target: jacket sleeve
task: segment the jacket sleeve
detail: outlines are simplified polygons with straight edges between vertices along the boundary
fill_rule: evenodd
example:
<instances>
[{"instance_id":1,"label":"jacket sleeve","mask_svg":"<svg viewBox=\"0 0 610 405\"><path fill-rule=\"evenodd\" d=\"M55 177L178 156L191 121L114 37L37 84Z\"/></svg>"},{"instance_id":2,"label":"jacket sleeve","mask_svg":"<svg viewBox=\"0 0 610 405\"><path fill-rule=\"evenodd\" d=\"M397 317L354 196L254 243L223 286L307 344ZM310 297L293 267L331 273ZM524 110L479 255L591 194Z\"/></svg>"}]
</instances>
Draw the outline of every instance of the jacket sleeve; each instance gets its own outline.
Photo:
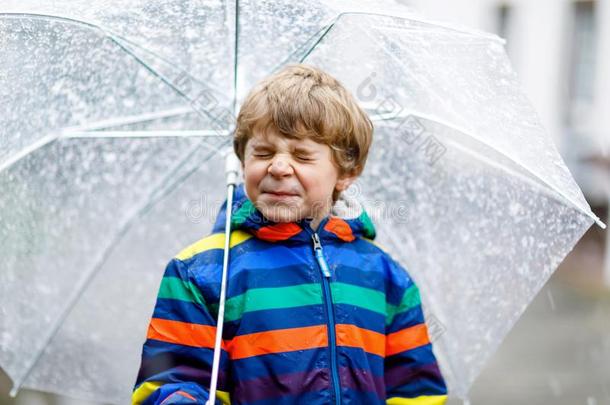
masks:
<instances>
[{"instance_id":1,"label":"jacket sleeve","mask_svg":"<svg viewBox=\"0 0 610 405\"><path fill-rule=\"evenodd\" d=\"M390 294L389 300L393 298L394 304L388 302L388 312L386 322L386 356L384 366L387 404L420 405L444 405L447 400L447 388L433 351L421 305L419 290L404 268L394 261L390 259L393 274L391 278L396 280L395 286Z\"/></svg>"},{"instance_id":2,"label":"jacket sleeve","mask_svg":"<svg viewBox=\"0 0 610 405\"><path fill-rule=\"evenodd\" d=\"M199 287L188 266L178 258L174 258L168 264L162 279L153 313L151 318L142 352L141 364L132 395L132 405L204 404L207 400L211 374L216 327L216 320L205 301ZM227 377L223 371L227 369L228 356L224 348L221 353L220 372L218 383L219 389L216 393L217 403L229 403L228 393L220 390Z\"/></svg>"}]
</instances>

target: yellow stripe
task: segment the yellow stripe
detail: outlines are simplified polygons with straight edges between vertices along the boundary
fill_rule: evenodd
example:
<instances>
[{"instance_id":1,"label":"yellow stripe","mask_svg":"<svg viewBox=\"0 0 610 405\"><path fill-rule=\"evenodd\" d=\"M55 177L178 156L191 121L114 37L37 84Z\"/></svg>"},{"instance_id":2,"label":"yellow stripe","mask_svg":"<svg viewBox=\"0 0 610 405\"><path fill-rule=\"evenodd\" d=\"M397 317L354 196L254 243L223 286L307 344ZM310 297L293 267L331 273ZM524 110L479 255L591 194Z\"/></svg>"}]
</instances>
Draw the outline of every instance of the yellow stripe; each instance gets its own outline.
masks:
<instances>
[{"instance_id":1,"label":"yellow stripe","mask_svg":"<svg viewBox=\"0 0 610 405\"><path fill-rule=\"evenodd\" d=\"M395 397L387 399L386 402L387 405L444 405L447 400L447 395L441 395L439 396L421 396L414 398L403 398Z\"/></svg>"},{"instance_id":2,"label":"yellow stripe","mask_svg":"<svg viewBox=\"0 0 610 405\"><path fill-rule=\"evenodd\" d=\"M162 382L145 382L133 392L132 397L132 405L139 405L145 401L151 394L163 384Z\"/></svg>"},{"instance_id":3,"label":"yellow stripe","mask_svg":"<svg viewBox=\"0 0 610 405\"><path fill-rule=\"evenodd\" d=\"M215 249L223 249L225 241L225 233L216 233L202 239L189 246L180 252L175 258L181 260L186 260L204 251ZM236 230L231 233L230 246L231 248L253 237L253 235L241 230Z\"/></svg>"},{"instance_id":4,"label":"yellow stripe","mask_svg":"<svg viewBox=\"0 0 610 405\"><path fill-rule=\"evenodd\" d=\"M164 384L161 382L144 382L138 389L133 392L132 397L132 405L139 405L145 401L154 391ZM231 405L229 392L218 390L216 392L216 397L225 405Z\"/></svg>"},{"instance_id":5,"label":"yellow stripe","mask_svg":"<svg viewBox=\"0 0 610 405\"><path fill-rule=\"evenodd\" d=\"M231 404L229 391L228 392L217 390L216 393L216 397L225 405L229 405Z\"/></svg>"}]
</instances>

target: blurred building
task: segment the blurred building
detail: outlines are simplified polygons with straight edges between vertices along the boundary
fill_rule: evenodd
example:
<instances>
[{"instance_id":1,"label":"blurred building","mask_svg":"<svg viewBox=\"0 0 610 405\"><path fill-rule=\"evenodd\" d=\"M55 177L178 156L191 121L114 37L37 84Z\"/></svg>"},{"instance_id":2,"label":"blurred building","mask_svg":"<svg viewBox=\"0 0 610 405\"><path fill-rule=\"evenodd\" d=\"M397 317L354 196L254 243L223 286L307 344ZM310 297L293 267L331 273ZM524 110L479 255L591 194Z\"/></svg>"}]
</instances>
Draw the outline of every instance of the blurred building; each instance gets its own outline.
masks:
<instances>
[{"instance_id":1,"label":"blurred building","mask_svg":"<svg viewBox=\"0 0 610 405\"><path fill-rule=\"evenodd\" d=\"M404 0L428 18L436 20L446 20L496 33L507 40L507 51L528 95L539 113L542 120L592 206L607 206L610 190L610 0L587 0L583 1L567 0L455 0L450 2L437 0Z\"/></svg>"},{"instance_id":2,"label":"blurred building","mask_svg":"<svg viewBox=\"0 0 610 405\"><path fill-rule=\"evenodd\" d=\"M538 112L543 124L555 141L562 156L596 214L608 222L610 207L610 0L422 0L399 0L415 9L429 19L447 21L495 33L506 39L507 52L527 94ZM589 232L601 247L600 256L605 249L605 271L606 286L610 288L610 238L604 238L600 229L593 227Z\"/></svg>"}]
</instances>

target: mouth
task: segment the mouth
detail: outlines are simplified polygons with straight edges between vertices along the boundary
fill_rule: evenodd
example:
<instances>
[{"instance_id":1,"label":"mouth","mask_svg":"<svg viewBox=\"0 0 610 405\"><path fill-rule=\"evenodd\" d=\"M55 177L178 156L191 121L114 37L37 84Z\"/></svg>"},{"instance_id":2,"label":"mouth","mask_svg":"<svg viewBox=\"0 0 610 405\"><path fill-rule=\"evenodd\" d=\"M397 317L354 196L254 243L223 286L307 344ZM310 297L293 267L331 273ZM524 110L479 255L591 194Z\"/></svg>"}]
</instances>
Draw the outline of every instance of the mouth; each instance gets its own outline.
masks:
<instances>
[{"instance_id":1,"label":"mouth","mask_svg":"<svg viewBox=\"0 0 610 405\"><path fill-rule=\"evenodd\" d=\"M298 194L291 190L277 190L269 189L265 190L264 188L263 193L264 193L272 195L286 197L293 196L297 196Z\"/></svg>"},{"instance_id":2,"label":"mouth","mask_svg":"<svg viewBox=\"0 0 610 405\"><path fill-rule=\"evenodd\" d=\"M296 196L296 194L284 192L267 192L265 193L270 194L278 196Z\"/></svg>"},{"instance_id":3,"label":"mouth","mask_svg":"<svg viewBox=\"0 0 610 405\"><path fill-rule=\"evenodd\" d=\"M288 192L283 192L267 191L263 193L273 200L289 200L298 197L298 194L296 194Z\"/></svg>"},{"instance_id":4,"label":"mouth","mask_svg":"<svg viewBox=\"0 0 610 405\"><path fill-rule=\"evenodd\" d=\"M282 193L278 193L268 192L264 194L266 194L272 197L277 198L287 198L296 197L298 196L294 194Z\"/></svg>"}]
</instances>

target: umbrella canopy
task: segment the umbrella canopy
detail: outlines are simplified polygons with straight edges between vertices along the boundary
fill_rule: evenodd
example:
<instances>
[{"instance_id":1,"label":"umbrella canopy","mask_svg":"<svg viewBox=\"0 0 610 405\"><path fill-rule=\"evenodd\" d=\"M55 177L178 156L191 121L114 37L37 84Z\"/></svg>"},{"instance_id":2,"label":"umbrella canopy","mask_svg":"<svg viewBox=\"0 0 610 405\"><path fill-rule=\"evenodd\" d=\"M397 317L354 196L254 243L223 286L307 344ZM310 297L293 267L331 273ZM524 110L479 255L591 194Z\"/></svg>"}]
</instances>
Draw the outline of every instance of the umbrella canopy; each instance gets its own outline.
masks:
<instances>
[{"instance_id":1,"label":"umbrella canopy","mask_svg":"<svg viewBox=\"0 0 610 405\"><path fill-rule=\"evenodd\" d=\"M462 396L539 289L589 226L597 220L521 90L504 51L502 41L494 36L424 21L391 4L340 2L197 2L173 0L156 3L108 1L94 4L77 1L8 1L0 17L0 45L4 56L0 62L0 101L11 109L0 117L0 238L4 260L0 264L0 365L19 387L24 386L104 402L127 403L137 371L141 347L164 265L181 248L207 234L224 197L221 149L230 144L235 110L251 85L285 63L302 61L329 71L353 92L375 121L375 139L363 178L350 189L373 214L381 243L408 269L420 287L435 350L452 394Z\"/></svg>"}]
</instances>

